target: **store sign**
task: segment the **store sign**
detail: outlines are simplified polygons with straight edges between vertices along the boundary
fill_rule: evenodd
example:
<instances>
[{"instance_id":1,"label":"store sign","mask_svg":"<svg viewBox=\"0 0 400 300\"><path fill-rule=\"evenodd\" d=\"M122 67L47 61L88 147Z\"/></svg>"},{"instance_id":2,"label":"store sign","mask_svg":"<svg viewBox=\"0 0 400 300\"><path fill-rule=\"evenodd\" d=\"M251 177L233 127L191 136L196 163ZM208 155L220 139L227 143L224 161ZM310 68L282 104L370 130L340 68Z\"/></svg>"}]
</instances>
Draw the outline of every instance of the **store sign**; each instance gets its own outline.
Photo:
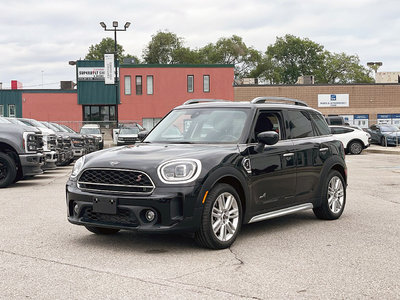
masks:
<instances>
[{"instance_id":1,"label":"store sign","mask_svg":"<svg viewBox=\"0 0 400 300\"><path fill-rule=\"evenodd\" d=\"M349 107L349 94L318 94L318 107Z\"/></svg>"},{"instance_id":2,"label":"store sign","mask_svg":"<svg viewBox=\"0 0 400 300\"><path fill-rule=\"evenodd\" d=\"M106 54L104 55L105 75L105 84L114 84L115 82L115 77L114 58L114 54Z\"/></svg>"},{"instance_id":3,"label":"store sign","mask_svg":"<svg viewBox=\"0 0 400 300\"><path fill-rule=\"evenodd\" d=\"M104 67L79 67L78 70L78 81L104 81L105 72Z\"/></svg>"}]
</instances>

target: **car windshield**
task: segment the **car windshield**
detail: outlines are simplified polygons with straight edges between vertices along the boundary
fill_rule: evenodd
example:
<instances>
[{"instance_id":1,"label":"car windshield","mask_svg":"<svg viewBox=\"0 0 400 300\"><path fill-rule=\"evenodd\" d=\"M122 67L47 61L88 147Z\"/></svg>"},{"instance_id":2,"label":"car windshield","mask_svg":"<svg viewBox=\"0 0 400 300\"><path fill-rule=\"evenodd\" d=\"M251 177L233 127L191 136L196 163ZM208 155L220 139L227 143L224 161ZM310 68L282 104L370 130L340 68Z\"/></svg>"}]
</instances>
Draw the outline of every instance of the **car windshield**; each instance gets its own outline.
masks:
<instances>
[{"instance_id":1,"label":"car windshield","mask_svg":"<svg viewBox=\"0 0 400 300\"><path fill-rule=\"evenodd\" d=\"M11 122L7 120L2 118L1 116L0 118L0 123L3 123L10 124Z\"/></svg>"},{"instance_id":2,"label":"car windshield","mask_svg":"<svg viewBox=\"0 0 400 300\"><path fill-rule=\"evenodd\" d=\"M138 134L139 130L138 128L121 128L120 130L120 134Z\"/></svg>"},{"instance_id":3,"label":"car windshield","mask_svg":"<svg viewBox=\"0 0 400 300\"><path fill-rule=\"evenodd\" d=\"M101 134L100 129L98 128L81 128L80 133L83 134Z\"/></svg>"},{"instance_id":4,"label":"car windshield","mask_svg":"<svg viewBox=\"0 0 400 300\"><path fill-rule=\"evenodd\" d=\"M42 128L48 128L45 125L33 119L21 119L19 120L29 126L32 126Z\"/></svg>"},{"instance_id":5,"label":"car windshield","mask_svg":"<svg viewBox=\"0 0 400 300\"><path fill-rule=\"evenodd\" d=\"M191 108L175 110L165 117L150 133L143 142L161 143L237 143L242 135L249 112L249 109L215 108Z\"/></svg>"},{"instance_id":6,"label":"car windshield","mask_svg":"<svg viewBox=\"0 0 400 300\"><path fill-rule=\"evenodd\" d=\"M381 126L381 131L384 132L394 132L400 130L395 126Z\"/></svg>"}]
</instances>

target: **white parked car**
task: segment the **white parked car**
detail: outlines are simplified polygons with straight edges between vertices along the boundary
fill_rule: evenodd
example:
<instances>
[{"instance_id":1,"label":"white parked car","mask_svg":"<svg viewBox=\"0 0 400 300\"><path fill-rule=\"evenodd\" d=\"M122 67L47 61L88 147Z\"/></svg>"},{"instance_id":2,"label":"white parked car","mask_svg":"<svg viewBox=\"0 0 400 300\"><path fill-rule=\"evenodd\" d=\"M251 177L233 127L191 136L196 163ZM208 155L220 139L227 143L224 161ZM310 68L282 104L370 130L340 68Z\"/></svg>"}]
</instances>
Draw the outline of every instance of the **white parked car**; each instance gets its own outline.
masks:
<instances>
[{"instance_id":1,"label":"white parked car","mask_svg":"<svg viewBox=\"0 0 400 300\"><path fill-rule=\"evenodd\" d=\"M335 138L343 143L346 153L355 154L361 154L362 150L370 146L370 138L371 138L370 134L362 130L357 129L346 126L330 126L331 132Z\"/></svg>"}]
</instances>

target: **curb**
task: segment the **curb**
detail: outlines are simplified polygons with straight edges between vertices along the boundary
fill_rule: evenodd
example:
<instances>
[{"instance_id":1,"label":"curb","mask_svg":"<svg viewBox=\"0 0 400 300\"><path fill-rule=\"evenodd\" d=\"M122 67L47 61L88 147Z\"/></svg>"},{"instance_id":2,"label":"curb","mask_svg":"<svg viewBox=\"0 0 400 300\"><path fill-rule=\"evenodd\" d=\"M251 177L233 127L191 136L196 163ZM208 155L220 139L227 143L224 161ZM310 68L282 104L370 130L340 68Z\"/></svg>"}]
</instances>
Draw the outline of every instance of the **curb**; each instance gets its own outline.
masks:
<instances>
[{"instance_id":1,"label":"curb","mask_svg":"<svg viewBox=\"0 0 400 300\"><path fill-rule=\"evenodd\" d=\"M375 149L364 149L365 153L372 153L383 154L400 155L400 151L395 150Z\"/></svg>"}]
</instances>

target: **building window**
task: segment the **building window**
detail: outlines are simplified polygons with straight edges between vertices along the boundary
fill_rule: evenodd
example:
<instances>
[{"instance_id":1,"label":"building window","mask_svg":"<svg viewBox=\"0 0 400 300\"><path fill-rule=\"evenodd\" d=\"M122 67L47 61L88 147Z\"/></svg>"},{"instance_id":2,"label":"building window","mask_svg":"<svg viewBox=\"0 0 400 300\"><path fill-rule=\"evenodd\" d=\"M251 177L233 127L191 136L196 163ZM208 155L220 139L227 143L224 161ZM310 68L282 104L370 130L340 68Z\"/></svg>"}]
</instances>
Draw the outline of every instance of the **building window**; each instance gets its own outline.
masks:
<instances>
[{"instance_id":1,"label":"building window","mask_svg":"<svg viewBox=\"0 0 400 300\"><path fill-rule=\"evenodd\" d=\"M147 78L147 93L148 95L152 95L153 93L153 77L152 75L148 75Z\"/></svg>"},{"instance_id":2,"label":"building window","mask_svg":"<svg viewBox=\"0 0 400 300\"><path fill-rule=\"evenodd\" d=\"M194 92L194 75L188 75L187 78L187 92L192 93Z\"/></svg>"},{"instance_id":3,"label":"building window","mask_svg":"<svg viewBox=\"0 0 400 300\"><path fill-rule=\"evenodd\" d=\"M115 111L115 106L110 105L104 105L100 106L96 105L86 105L84 106L83 107L83 121L87 121L106 122L114 121L116 120ZM107 123L104 124L107 125Z\"/></svg>"},{"instance_id":4,"label":"building window","mask_svg":"<svg viewBox=\"0 0 400 300\"><path fill-rule=\"evenodd\" d=\"M2 105L0 105L0 117L4 117L4 106Z\"/></svg>"},{"instance_id":5,"label":"building window","mask_svg":"<svg viewBox=\"0 0 400 300\"><path fill-rule=\"evenodd\" d=\"M16 117L15 105L8 105L8 117Z\"/></svg>"},{"instance_id":6,"label":"building window","mask_svg":"<svg viewBox=\"0 0 400 300\"><path fill-rule=\"evenodd\" d=\"M210 92L210 75L204 75L203 78L203 92Z\"/></svg>"},{"instance_id":7,"label":"building window","mask_svg":"<svg viewBox=\"0 0 400 300\"><path fill-rule=\"evenodd\" d=\"M142 95L142 76L136 76L136 95Z\"/></svg>"},{"instance_id":8,"label":"building window","mask_svg":"<svg viewBox=\"0 0 400 300\"><path fill-rule=\"evenodd\" d=\"M131 76L126 76L124 77L125 91L125 95L131 95Z\"/></svg>"}]
</instances>

